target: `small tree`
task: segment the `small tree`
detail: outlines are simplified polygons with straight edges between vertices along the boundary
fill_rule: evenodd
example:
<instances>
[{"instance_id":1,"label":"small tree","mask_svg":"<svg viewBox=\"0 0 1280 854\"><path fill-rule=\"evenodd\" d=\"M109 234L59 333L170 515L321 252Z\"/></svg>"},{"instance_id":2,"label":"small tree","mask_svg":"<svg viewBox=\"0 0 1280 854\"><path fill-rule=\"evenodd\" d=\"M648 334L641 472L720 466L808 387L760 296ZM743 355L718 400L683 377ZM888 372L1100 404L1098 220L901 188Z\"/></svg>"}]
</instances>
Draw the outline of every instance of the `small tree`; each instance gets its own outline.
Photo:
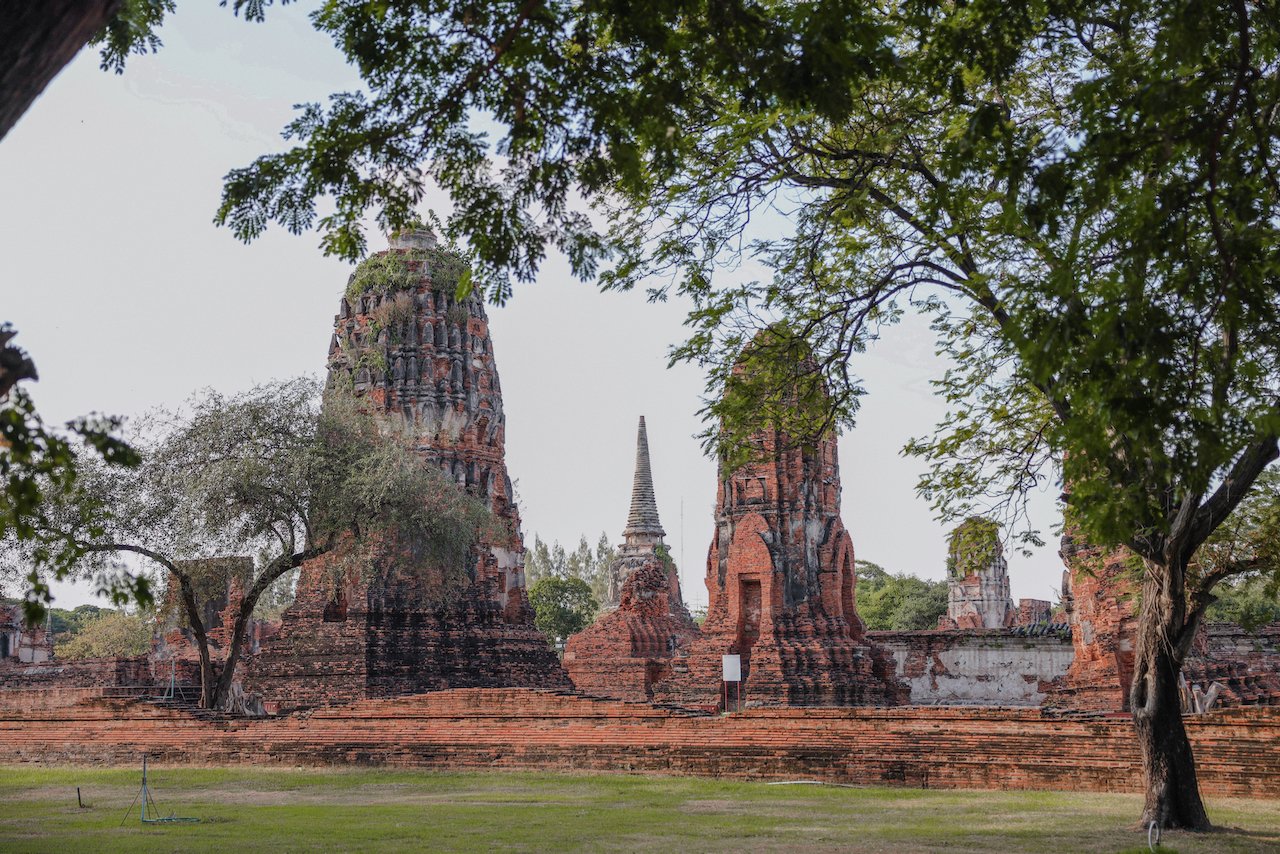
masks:
<instances>
[{"instance_id":1,"label":"small tree","mask_svg":"<svg viewBox=\"0 0 1280 854\"><path fill-rule=\"evenodd\" d=\"M246 628L262 596L283 576L321 554L333 553L343 571L374 572L391 563L400 571L432 573L431 589L444 598L467 581L474 543L492 519L486 508L417 456L408 442L360 411L348 392L332 391L321 399L314 381L303 379L266 384L229 398L208 390L192 399L188 413L163 413L152 418L138 443L146 461L128 477L90 464L70 497L51 514L60 536L71 538L89 559L81 563L80 572L100 571L125 554L140 556L162 568L176 587L200 656L202 706L216 709L227 703ZM226 584L227 578L204 578L200 572L230 565L208 558L253 555L221 672L215 671L201 610L200 586ZM106 518L106 525L85 525L84 519Z\"/></svg>"},{"instance_id":2,"label":"small tree","mask_svg":"<svg viewBox=\"0 0 1280 854\"><path fill-rule=\"evenodd\" d=\"M535 612L535 624L547 636L548 642L554 646L557 640L564 640L589 626L599 608L598 602L592 597L590 586L580 578L562 575L547 575L535 582L528 590L529 600Z\"/></svg>"},{"instance_id":3,"label":"small tree","mask_svg":"<svg viewBox=\"0 0 1280 854\"><path fill-rule=\"evenodd\" d=\"M572 552L566 551L558 541L549 546L535 534L533 545L527 552L525 568L527 581L530 587L542 578L554 575L580 578L589 586L592 596L598 603L606 597L609 581L608 570L616 558L616 551L611 544L607 533L602 532L593 550L584 534L581 536L577 548Z\"/></svg>"},{"instance_id":4,"label":"small tree","mask_svg":"<svg viewBox=\"0 0 1280 854\"><path fill-rule=\"evenodd\" d=\"M148 615L126 613L122 611L106 610L87 620L70 639L55 645L55 658L74 659L108 657L127 657L145 655L151 650L154 622Z\"/></svg>"},{"instance_id":5,"label":"small tree","mask_svg":"<svg viewBox=\"0 0 1280 854\"><path fill-rule=\"evenodd\" d=\"M925 581L908 574L891 574L874 563L858 560L856 566L858 575L857 596L857 612L868 630L914 631L936 628L938 620L947 610L948 592L946 583Z\"/></svg>"}]
</instances>

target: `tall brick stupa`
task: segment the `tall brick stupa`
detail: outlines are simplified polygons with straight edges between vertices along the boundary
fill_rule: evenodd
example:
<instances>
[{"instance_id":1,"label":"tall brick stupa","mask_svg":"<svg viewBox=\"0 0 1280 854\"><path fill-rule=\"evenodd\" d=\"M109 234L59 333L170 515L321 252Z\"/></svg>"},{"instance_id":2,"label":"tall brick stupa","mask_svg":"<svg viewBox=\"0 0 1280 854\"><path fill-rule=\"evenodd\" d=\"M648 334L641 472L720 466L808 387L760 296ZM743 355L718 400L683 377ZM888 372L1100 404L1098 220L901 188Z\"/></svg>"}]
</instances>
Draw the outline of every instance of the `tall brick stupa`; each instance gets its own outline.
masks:
<instances>
[{"instance_id":1,"label":"tall brick stupa","mask_svg":"<svg viewBox=\"0 0 1280 854\"><path fill-rule=\"evenodd\" d=\"M568 639L563 660L576 689L591 694L638 701L653 699L653 683L670 675L669 661L699 634L683 602L677 569L667 553L654 492L645 420L640 416L631 505L618 556L609 569L608 599L601 617L588 628Z\"/></svg>"},{"instance_id":2,"label":"tall brick stupa","mask_svg":"<svg viewBox=\"0 0 1280 854\"><path fill-rule=\"evenodd\" d=\"M349 378L359 399L390 427L409 433L424 465L437 466L466 490L486 503L500 524L476 546L465 589L446 606L427 606L418 588L432 579L394 571L334 583L335 574L323 558L303 566L294 604L285 612L281 629L254 660L245 686L271 705L286 708L459 687L570 687L566 676L533 619L524 586L522 536L504 456L505 424L500 385L482 297L473 293L461 302L454 298L460 260L439 248L429 231L412 231L394 236L389 249L366 260L354 275L340 304L329 349L329 383Z\"/></svg>"},{"instance_id":3,"label":"tall brick stupa","mask_svg":"<svg viewBox=\"0 0 1280 854\"><path fill-rule=\"evenodd\" d=\"M710 604L701 637L672 662L672 676L654 688L655 700L687 705L714 706L722 696L722 655L740 655L743 697L748 705L895 705L907 701L908 688L896 680L891 654L866 639L863 625L856 612L854 550L840 515L840 484L836 438L832 433L806 448L776 430L763 430L751 436L754 460L733 471L722 471L715 508L715 534L709 549L706 580Z\"/></svg>"}]
</instances>

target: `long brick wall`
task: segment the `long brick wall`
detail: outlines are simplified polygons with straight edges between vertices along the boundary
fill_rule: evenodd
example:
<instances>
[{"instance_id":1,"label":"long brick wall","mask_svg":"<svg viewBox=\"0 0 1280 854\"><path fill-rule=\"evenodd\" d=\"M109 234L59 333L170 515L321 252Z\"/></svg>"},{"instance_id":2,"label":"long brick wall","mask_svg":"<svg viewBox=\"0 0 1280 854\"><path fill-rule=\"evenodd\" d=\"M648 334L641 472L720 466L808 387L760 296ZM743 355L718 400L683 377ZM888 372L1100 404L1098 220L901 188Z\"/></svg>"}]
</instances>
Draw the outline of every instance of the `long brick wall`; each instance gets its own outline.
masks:
<instances>
[{"instance_id":1,"label":"long brick wall","mask_svg":"<svg viewBox=\"0 0 1280 854\"><path fill-rule=\"evenodd\" d=\"M1053 717L1038 710L940 707L756 709L725 717L697 715L650 706L526 689L459 689L385 700L372 700L268 719L208 718L139 701L67 691L61 704L39 692L0 691L0 762L133 764L143 752L163 762L186 763L370 764L441 769L535 769L643 772L756 779L820 779L835 782L941 788L1008 788L1139 791L1138 756L1128 719L1120 716ZM1240 708L1187 719L1205 793L1280 799L1280 709Z\"/></svg>"}]
</instances>

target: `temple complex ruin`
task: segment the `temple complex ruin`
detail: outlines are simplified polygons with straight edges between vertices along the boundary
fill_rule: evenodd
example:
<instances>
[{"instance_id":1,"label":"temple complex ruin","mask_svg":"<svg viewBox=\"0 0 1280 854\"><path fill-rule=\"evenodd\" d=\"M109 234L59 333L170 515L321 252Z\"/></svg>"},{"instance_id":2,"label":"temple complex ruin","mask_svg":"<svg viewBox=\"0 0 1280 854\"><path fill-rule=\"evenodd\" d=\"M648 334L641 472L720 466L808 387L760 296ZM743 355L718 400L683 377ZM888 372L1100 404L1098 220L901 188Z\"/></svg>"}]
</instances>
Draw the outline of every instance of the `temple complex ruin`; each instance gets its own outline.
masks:
<instances>
[{"instance_id":1,"label":"temple complex ruin","mask_svg":"<svg viewBox=\"0 0 1280 854\"><path fill-rule=\"evenodd\" d=\"M478 542L462 593L440 606L428 594L435 579L392 566L362 577L337 571L328 555L302 567L295 602L284 614L281 629L247 664L246 691L262 695L269 708L287 708L458 687L489 686L570 687L555 655L534 624L524 585L522 535L504 455L505 423L500 385L483 300L479 294L455 299L460 260L438 247L429 231L412 231L393 237L390 248L363 262L369 284L362 288L359 268L340 302L329 350L329 383L350 382L357 396L385 423L410 435L424 464L438 467L461 487L485 502L499 524Z\"/></svg>"},{"instance_id":2,"label":"temple complex ruin","mask_svg":"<svg viewBox=\"0 0 1280 854\"><path fill-rule=\"evenodd\" d=\"M1136 620L1128 553L1095 549L1069 529L1062 541L1064 614L1050 616L1048 602L1011 599L1007 562L990 524L963 540L976 551L948 550L949 610L939 630L867 632L858 616L853 544L841 518L841 482L834 434L803 445L773 428L752 435L752 460L720 471L706 571L709 613L700 630L689 617L659 517L644 419L640 418L630 509L601 617L567 642L563 668L535 621L525 591L520 520L505 462L503 404L484 305L478 295L457 299L458 258L440 250L427 232L410 232L360 266L339 305L328 357L330 383L350 383L363 407L410 438L418 456L486 504L499 524L484 534L464 567L412 567L375 563L358 572L329 555L302 566L294 600L280 621L251 621L230 710L193 710L196 653L185 618L163 609L150 655L61 661L48 630L23 626L18 605L0 607L0 758L12 762L133 762L139 753L185 763L388 764L447 770L505 768L620 771L929 787L1119 789L1139 785L1140 760L1125 708ZM1254 630L1205 625L1184 668L1184 711L1206 793L1280 797L1280 623ZM216 663L224 661L250 558L220 557L190 573L215 578L197 601ZM461 584L457 597L432 600L430 587L450 569ZM730 702L724 656L737 656L741 675Z\"/></svg>"},{"instance_id":3,"label":"temple complex ruin","mask_svg":"<svg viewBox=\"0 0 1280 854\"><path fill-rule=\"evenodd\" d=\"M645 421L642 415L638 426L635 470L630 510L618 556L609 568L609 588L603 614L589 627L568 639L563 662L577 691L620 699L641 701L653 699L653 684L669 675L671 658L698 636L698 631L683 602L678 573L666 547L654 493Z\"/></svg>"}]
</instances>

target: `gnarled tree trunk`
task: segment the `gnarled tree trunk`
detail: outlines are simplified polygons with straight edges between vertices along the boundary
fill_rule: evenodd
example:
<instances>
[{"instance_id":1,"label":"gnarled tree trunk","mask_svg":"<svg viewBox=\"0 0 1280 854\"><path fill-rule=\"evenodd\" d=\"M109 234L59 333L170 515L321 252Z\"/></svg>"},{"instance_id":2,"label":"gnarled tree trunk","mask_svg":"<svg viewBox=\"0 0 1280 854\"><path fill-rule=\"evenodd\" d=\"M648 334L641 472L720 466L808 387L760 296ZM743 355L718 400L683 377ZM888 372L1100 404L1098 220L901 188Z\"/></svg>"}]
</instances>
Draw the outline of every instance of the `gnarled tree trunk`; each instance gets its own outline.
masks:
<instances>
[{"instance_id":1,"label":"gnarled tree trunk","mask_svg":"<svg viewBox=\"0 0 1280 854\"><path fill-rule=\"evenodd\" d=\"M206 628L204 627L190 577L184 573L178 573L175 567L170 570L178 579L184 609L187 613L188 621L195 637L200 663L200 707L211 708L214 694L215 681Z\"/></svg>"},{"instance_id":2,"label":"gnarled tree trunk","mask_svg":"<svg viewBox=\"0 0 1280 854\"><path fill-rule=\"evenodd\" d=\"M1163 566L1147 560L1130 698L1131 709L1142 757L1146 796L1142 819L1143 828L1154 822L1161 828L1208 830L1211 826L1200 795L1192 750L1182 719L1178 680L1182 665L1198 624L1198 612L1188 621L1185 592L1185 566Z\"/></svg>"},{"instance_id":3,"label":"gnarled tree trunk","mask_svg":"<svg viewBox=\"0 0 1280 854\"><path fill-rule=\"evenodd\" d=\"M310 548L299 553L282 555L262 572L241 598L222 670L213 686L213 690L205 707L225 711L236 711L230 707L233 701L232 688L235 681L235 673L242 651L243 642L256 605L267 588L289 570L298 568L305 562L322 554L333 546L331 542L322 547Z\"/></svg>"}]
</instances>

